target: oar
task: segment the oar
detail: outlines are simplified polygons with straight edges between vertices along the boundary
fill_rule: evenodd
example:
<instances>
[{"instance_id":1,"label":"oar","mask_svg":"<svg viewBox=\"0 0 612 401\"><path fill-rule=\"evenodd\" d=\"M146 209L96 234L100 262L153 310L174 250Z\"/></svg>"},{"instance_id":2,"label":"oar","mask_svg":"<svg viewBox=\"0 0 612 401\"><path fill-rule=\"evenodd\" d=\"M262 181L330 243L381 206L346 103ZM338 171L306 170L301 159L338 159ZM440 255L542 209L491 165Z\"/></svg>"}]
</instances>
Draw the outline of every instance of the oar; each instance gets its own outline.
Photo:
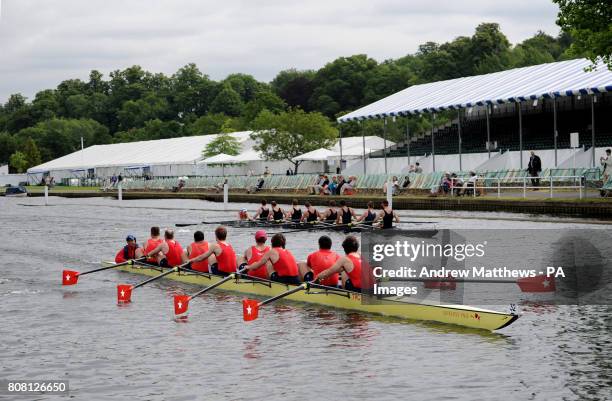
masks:
<instances>
[{"instance_id":1,"label":"oar","mask_svg":"<svg viewBox=\"0 0 612 401\"><path fill-rule=\"evenodd\" d=\"M245 267L235 272L237 273L232 273L226 277L214 284L199 291L192 295L174 295L174 307L175 315L181 315L187 312L189 301L223 284L228 281L233 279L248 269Z\"/></svg>"},{"instance_id":2,"label":"oar","mask_svg":"<svg viewBox=\"0 0 612 401\"><path fill-rule=\"evenodd\" d=\"M300 291L307 289L310 283L304 283L292 289L273 297L260 302L256 300L251 299L247 299L243 300L243 317L244 321L250 321L254 320L258 318L258 312L260 307L278 300Z\"/></svg>"},{"instance_id":3,"label":"oar","mask_svg":"<svg viewBox=\"0 0 612 401\"><path fill-rule=\"evenodd\" d=\"M175 226L178 227L182 227L198 225L205 224L225 225L229 225L237 223L242 222L241 220L228 220L224 221L204 221L196 223L176 223Z\"/></svg>"},{"instance_id":4,"label":"oar","mask_svg":"<svg viewBox=\"0 0 612 401\"><path fill-rule=\"evenodd\" d=\"M114 264L110 266L103 267L80 273L76 271L72 270L63 270L62 275L62 285L73 285L77 284L79 277L84 275L93 273L114 268L121 266L132 264L136 261L141 261L147 258L144 257L140 258L126 261L118 264Z\"/></svg>"},{"instance_id":5,"label":"oar","mask_svg":"<svg viewBox=\"0 0 612 401\"><path fill-rule=\"evenodd\" d=\"M134 289L144 286L144 285L157 280L166 276L172 273L177 272L182 268L188 265L190 263L188 262L181 265L173 267L169 270L135 285L121 284L117 285L117 299L119 304L127 303L131 302L131 294Z\"/></svg>"},{"instance_id":6,"label":"oar","mask_svg":"<svg viewBox=\"0 0 612 401\"><path fill-rule=\"evenodd\" d=\"M392 278L386 277L377 281L384 282L423 282L426 288L435 289L448 289L452 290L456 288L456 283L472 283L495 284L517 284L522 292L554 292L556 288L555 278L544 275L538 275L534 277L526 277L515 280L503 280L487 279L483 280L477 279L468 279L447 277L443 278Z\"/></svg>"}]
</instances>

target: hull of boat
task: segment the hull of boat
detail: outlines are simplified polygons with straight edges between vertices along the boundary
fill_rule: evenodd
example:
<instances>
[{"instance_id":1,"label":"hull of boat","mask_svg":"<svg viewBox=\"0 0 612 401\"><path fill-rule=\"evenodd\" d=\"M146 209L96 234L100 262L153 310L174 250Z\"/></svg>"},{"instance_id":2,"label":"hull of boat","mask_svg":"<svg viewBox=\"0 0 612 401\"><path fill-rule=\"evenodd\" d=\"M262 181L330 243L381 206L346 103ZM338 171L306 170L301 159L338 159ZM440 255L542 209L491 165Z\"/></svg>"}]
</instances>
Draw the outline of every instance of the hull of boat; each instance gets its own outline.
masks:
<instances>
[{"instance_id":1,"label":"hull of boat","mask_svg":"<svg viewBox=\"0 0 612 401\"><path fill-rule=\"evenodd\" d=\"M322 305L331 307L411 320L430 321L492 331L500 329L509 325L517 319L519 315L460 305L435 305L412 303L405 299L397 300L386 300L379 304L366 303L362 302L362 294L343 290L335 290L313 289L309 291L301 291L286 297L287 300ZM217 288L221 290L253 295L266 298L275 296L295 287L265 280L257 281L241 278L227 281ZM209 274L195 274L187 272L170 273L164 278L182 282L207 287L219 281L224 277ZM160 274L159 268L152 268L135 264L116 267L117 270L148 276L154 276ZM111 266L113 262L101 262L105 266Z\"/></svg>"}]
</instances>

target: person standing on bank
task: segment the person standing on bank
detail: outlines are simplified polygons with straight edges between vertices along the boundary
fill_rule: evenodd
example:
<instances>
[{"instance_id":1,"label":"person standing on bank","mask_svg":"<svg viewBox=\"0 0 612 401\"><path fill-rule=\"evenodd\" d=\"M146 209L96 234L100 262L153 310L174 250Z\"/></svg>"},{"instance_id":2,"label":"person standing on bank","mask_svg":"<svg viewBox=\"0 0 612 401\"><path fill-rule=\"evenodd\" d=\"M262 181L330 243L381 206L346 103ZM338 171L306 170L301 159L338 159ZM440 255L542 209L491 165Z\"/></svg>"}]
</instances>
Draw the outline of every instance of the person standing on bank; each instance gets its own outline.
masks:
<instances>
[{"instance_id":1,"label":"person standing on bank","mask_svg":"<svg viewBox=\"0 0 612 401\"><path fill-rule=\"evenodd\" d=\"M605 156L600 157L600 163L602 167L603 171L602 170L603 184L605 185L612 174L612 149L607 148L605 152L606 152Z\"/></svg>"},{"instance_id":2,"label":"person standing on bank","mask_svg":"<svg viewBox=\"0 0 612 401\"><path fill-rule=\"evenodd\" d=\"M532 178L531 179L533 187L539 187L540 183L539 174L542 171L541 160L539 156L535 155L534 151L531 151L531 157L530 157L527 170ZM534 188L533 190L538 190L538 188Z\"/></svg>"}]
</instances>

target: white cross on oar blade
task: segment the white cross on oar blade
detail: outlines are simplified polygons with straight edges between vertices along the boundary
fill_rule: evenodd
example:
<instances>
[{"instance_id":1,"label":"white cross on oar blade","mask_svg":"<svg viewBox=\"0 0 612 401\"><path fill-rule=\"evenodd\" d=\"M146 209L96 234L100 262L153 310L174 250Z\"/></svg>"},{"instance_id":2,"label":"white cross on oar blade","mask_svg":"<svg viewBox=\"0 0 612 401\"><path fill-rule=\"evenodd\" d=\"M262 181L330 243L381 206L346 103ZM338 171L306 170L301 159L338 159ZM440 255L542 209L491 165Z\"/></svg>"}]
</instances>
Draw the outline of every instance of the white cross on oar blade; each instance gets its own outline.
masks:
<instances>
[{"instance_id":1,"label":"white cross on oar blade","mask_svg":"<svg viewBox=\"0 0 612 401\"><path fill-rule=\"evenodd\" d=\"M248 305L246 309L249 316L250 314L251 316L252 310L252 309L250 305L249 306Z\"/></svg>"}]
</instances>

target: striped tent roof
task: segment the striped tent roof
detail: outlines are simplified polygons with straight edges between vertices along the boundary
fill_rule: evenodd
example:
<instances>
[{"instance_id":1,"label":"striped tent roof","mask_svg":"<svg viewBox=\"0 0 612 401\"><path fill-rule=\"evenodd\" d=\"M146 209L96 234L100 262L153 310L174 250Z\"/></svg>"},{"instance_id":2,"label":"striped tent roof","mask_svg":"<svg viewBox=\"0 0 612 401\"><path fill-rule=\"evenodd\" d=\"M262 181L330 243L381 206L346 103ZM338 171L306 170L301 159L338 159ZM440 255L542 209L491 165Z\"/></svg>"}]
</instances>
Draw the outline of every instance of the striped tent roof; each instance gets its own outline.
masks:
<instances>
[{"instance_id":1,"label":"striped tent roof","mask_svg":"<svg viewBox=\"0 0 612 401\"><path fill-rule=\"evenodd\" d=\"M612 72L601 62L595 71L586 72L585 68L590 66L591 62L586 58L512 69L494 73L411 86L401 91L338 118L339 122L399 116L493 104L522 101L530 99L559 97L612 91Z\"/></svg>"}]
</instances>

